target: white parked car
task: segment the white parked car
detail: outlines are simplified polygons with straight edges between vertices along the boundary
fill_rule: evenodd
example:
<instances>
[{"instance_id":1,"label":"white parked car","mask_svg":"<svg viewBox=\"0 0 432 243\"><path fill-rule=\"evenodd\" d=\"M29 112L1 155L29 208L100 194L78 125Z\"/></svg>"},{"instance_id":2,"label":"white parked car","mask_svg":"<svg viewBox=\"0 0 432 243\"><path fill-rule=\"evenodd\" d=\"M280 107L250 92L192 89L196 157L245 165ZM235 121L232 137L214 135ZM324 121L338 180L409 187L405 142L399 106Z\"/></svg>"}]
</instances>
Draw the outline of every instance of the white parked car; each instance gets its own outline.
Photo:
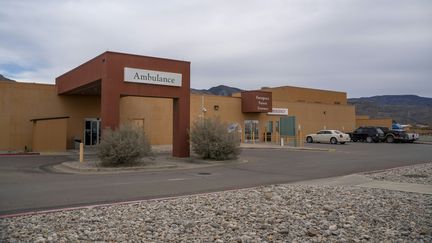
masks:
<instances>
[{"instance_id":1,"label":"white parked car","mask_svg":"<svg viewBox=\"0 0 432 243\"><path fill-rule=\"evenodd\" d=\"M349 134L346 134L337 130L322 130L314 134L308 134L306 137L306 142L309 143L317 142L321 143L325 143L338 144L336 143L344 144L350 141L350 137Z\"/></svg>"}]
</instances>

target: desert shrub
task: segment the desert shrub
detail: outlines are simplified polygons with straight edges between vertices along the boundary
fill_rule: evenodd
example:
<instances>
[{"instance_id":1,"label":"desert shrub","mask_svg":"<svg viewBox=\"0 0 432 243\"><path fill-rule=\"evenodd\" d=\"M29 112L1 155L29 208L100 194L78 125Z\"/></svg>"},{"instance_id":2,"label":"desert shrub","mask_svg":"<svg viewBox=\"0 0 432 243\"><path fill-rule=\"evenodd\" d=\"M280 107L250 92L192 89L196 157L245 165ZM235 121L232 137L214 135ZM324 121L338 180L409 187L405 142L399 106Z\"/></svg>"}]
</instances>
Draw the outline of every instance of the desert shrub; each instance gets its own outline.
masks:
<instances>
[{"instance_id":1,"label":"desert shrub","mask_svg":"<svg viewBox=\"0 0 432 243\"><path fill-rule=\"evenodd\" d=\"M102 166L127 166L135 164L144 156L149 155L151 151L150 143L141 128L128 124L126 125L121 125L118 129L114 130L109 128L104 130L102 136L101 141L97 148L98 156L100 158Z\"/></svg>"},{"instance_id":2,"label":"desert shrub","mask_svg":"<svg viewBox=\"0 0 432 243\"><path fill-rule=\"evenodd\" d=\"M223 123L217 118L206 118L204 119L195 121L192 125L190 132L190 141L193 151L198 155L204 159L224 160L236 158L240 151L239 146L239 142L240 138L237 132L228 132L227 124Z\"/></svg>"}]
</instances>

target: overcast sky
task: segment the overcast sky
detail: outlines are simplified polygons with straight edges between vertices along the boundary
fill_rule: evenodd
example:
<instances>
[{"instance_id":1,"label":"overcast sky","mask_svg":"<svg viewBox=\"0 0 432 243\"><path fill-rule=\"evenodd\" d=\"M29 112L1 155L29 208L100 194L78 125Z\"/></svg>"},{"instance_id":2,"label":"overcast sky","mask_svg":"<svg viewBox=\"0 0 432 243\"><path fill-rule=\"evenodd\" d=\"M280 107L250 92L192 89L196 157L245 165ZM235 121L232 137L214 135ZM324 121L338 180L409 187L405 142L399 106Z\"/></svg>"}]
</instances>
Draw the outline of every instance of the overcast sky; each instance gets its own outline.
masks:
<instances>
[{"instance_id":1,"label":"overcast sky","mask_svg":"<svg viewBox=\"0 0 432 243\"><path fill-rule=\"evenodd\" d=\"M332 1L283 0L239 1L230 0L136 1L33 1L0 0L0 73L14 79L27 82L54 83L56 77L107 50L191 61L191 87L201 89L223 84L244 89L258 89L264 86L296 86L348 92L348 97L357 97L387 94L414 94L432 98L432 1L366 0L352 1L348 0Z\"/></svg>"}]
</instances>

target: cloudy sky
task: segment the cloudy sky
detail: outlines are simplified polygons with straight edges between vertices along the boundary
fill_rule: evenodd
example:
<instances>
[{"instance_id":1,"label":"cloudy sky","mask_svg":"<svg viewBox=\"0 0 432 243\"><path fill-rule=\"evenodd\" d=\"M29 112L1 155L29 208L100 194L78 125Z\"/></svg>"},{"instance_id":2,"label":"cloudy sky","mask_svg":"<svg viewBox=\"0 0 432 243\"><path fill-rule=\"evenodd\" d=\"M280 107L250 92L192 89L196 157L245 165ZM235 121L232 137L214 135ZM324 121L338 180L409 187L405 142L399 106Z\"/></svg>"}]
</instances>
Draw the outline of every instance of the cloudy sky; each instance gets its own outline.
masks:
<instances>
[{"instance_id":1,"label":"cloudy sky","mask_svg":"<svg viewBox=\"0 0 432 243\"><path fill-rule=\"evenodd\" d=\"M71 1L44 0L14 1L0 0L0 73L14 79L27 82L54 83L56 77L106 50L191 61L191 84L193 88L208 88L221 84L247 89L258 89L264 86L281 86L285 85L344 91L350 97L357 97L387 94L414 94L432 98L432 1L366 0L334 0L322 1L294 0L266 1L239 0L127 1Z\"/></svg>"}]
</instances>

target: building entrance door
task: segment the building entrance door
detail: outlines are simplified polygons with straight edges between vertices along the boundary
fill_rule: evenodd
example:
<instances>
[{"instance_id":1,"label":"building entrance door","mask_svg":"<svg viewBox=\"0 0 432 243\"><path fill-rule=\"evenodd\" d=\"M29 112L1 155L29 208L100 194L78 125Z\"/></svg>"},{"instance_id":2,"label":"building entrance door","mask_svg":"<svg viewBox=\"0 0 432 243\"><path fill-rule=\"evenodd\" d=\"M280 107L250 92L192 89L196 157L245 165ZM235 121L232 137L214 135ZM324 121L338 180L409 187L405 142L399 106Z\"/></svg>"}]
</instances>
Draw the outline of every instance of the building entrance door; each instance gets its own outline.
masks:
<instances>
[{"instance_id":1,"label":"building entrance door","mask_svg":"<svg viewBox=\"0 0 432 243\"><path fill-rule=\"evenodd\" d=\"M101 128L100 123L101 125L101 122L99 118L88 118L86 119L85 120L84 139L84 145L89 146L93 146L99 144L100 140Z\"/></svg>"},{"instance_id":2,"label":"building entrance door","mask_svg":"<svg viewBox=\"0 0 432 243\"><path fill-rule=\"evenodd\" d=\"M272 141L273 127L273 120L272 122L271 120L267 122L265 135L264 140L266 142L270 142Z\"/></svg>"},{"instance_id":3,"label":"building entrance door","mask_svg":"<svg viewBox=\"0 0 432 243\"><path fill-rule=\"evenodd\" d=\"M259 140L259 121L257 120L245 120L244 123L244 128L245 126L244 132L245 130L245 137L244 135L245 141L246 142L258 142Z\"/></svg>"}]
</instances>

